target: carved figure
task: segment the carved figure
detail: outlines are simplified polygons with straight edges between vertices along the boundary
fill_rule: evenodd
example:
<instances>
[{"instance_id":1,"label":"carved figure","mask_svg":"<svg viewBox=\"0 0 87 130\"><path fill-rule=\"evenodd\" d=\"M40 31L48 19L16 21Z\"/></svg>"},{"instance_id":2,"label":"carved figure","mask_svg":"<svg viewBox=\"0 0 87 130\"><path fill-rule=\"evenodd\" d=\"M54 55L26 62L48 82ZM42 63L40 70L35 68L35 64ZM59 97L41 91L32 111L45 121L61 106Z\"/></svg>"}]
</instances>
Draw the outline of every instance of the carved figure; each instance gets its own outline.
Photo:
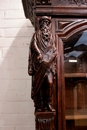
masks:
<instances>
[{"instance_id":1,"label":"carved figure","mask_svg":"<svg viewBox=\"0 0 87 130\"><path fill-rule=\"evenodd\" d=\"M29 59L28 72L32 77L32 87L31 96L34 101L35 105L35 111L53 111L51 112L55 111L55 110L52 105L52 98L53 78L55 74L55 70L56 58L57 53L55 48L51 31L51 19L49 17L45 16L44 16L39 19L39 28L34 34L31 41L29 49L30 49L29 54Z\"/></svg>"}]
</instances>

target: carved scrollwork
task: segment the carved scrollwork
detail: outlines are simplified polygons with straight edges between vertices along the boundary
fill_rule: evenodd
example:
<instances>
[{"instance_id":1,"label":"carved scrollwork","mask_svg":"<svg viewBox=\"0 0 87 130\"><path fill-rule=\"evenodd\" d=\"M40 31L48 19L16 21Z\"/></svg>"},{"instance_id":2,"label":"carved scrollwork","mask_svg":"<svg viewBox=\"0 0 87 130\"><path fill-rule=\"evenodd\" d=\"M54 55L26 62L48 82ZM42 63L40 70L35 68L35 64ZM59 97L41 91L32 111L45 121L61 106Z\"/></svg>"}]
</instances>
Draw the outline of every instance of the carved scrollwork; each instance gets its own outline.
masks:
<instances>
[{"instance_id":1,"label":"carved scrollwork","mask_svg":"<svg viewBox=\"0 0 87 130\"><path fill-rule=\"evenodd\" d=\"M79 5L77 6L86 5L87 4L87 0L61 0L63 1L59 0L55 0L54 3L54 4L59 5L57 4L62 5Z\"/></svg>"},{"instance_id":2,"label":"carved scrollwork","mask_svg":"<svg viewBox=\"0 0 87 130\"><path fill-rule=\"evenodd\" d=\"M48 129L53 129L51 130L55 129L51 127L54 125L54 117L50 118L40 119L37 120L37 124L38 123L40 128L42 129L40 130L44 130L45 128Z\"/></svg>"},{"instance_id":3,"label":"carved scrollwork","mask_svg":"<svg viewBox=\"0 0 87 130\"><path fill-rule=\"evenodd\" d=\"M36 130L40 130L38 129L43 130L55 130L55 124L54 126L55 122L54 124L55 120L55 113L51 113L47 112L49 113L45 112L43 113L37 113L36 116Z\"/></svg>"},{"instance_id":4,"label":"carved scrollwork","mask_svg":"<svg viewBox=\"0 0 87 130\"><path fill-rule=\"evenodd\" d=\"M42 5L47 4L45 5L51 4L51 0L36 0L36 4L41 4Z\"/></svg>"},{"instance_id":5,"label":"carved scrollwork","mask_svg":"<svg viewBox=\"0 0 87 130\"><path fill-rule=\"evenodd\" d=\"M78 5L78 6L85 5L87 4L87 1L85 0L73 0L69 2L73 4L74 3Z\"/></svg>"}]
</instances>

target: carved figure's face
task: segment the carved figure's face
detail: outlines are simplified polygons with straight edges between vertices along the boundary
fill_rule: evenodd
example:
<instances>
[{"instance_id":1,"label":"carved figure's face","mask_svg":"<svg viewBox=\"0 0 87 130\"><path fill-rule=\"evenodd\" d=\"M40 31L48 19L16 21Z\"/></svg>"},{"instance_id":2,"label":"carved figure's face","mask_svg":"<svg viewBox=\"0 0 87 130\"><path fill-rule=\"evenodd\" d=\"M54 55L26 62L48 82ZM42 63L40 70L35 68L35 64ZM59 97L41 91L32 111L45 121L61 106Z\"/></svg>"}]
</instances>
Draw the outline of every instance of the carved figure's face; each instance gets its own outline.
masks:
<instances>
[{"instance_id":1,"label":"carved figure's face","mask_svg":"<svg viewBox=\"0 0 87 130\"><path fill-rule=\"evenodd\" d=\"M49 41L50 39L51 34L50 36L51 32L50 31L50 24L49 20L46 19L42 21L41 22L40 28L42 36L43 37L45 41Z\"/></svg>"}]
</instances>

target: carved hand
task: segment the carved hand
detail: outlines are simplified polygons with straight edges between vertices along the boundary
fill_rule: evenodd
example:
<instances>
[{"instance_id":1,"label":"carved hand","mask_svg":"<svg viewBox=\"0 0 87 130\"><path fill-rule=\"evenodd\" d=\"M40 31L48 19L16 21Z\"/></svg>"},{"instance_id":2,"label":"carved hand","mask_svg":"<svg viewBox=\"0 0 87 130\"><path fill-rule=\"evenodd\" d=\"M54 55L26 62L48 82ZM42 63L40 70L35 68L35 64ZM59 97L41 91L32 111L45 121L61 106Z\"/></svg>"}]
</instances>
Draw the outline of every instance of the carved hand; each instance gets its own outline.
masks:
<instances>
[{"instance_id":1,"label":"carved hand","mask_svg":"<svg viewBox=\"0 0 87 130\"><path fill-rule=\"evenodd\" d=\"M52 55L50 59L51 60L47 60L43 59L41 63L42 66L46 68L49 68L51 64L52 64L55 59L57 55L57 54L56 50Z\"/></svg>"},{"instance_id":2,"label":"carved hand","mask_svg":"<svg viewBox=\"0 0 87 130\"><path fill-rule=\"evenodd\" d=\"M38 54L40 55L36 58L39 60L42 60L43 59L42 54Z\"/></svg>"},{"instance_id":3,"label":"carved hand","mask_svg":"<svg viewBox=\"0 0 87 130\"><path fill-rule=\"evenodd\" d=\"M57 56L57 51L55 51L52 55L51 59L49 61L50 65L52 63Z\"/></svg>"}]
</instances>

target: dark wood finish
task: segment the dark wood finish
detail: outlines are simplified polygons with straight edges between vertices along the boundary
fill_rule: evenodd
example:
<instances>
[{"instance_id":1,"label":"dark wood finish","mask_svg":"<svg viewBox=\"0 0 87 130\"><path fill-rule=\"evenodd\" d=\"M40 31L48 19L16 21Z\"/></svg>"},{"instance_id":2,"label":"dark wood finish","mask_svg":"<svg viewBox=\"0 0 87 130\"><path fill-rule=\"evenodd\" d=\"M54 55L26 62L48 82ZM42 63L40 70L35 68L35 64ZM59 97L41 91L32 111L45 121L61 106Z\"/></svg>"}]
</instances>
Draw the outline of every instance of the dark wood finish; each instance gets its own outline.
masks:
<instances>
[{"instance_id":1,"label":"dark wood finish","mask_svg":"<svg viewBox=\"0 0 87 130\"><path fill-rule=\"evenodd\" d=\"M87 45L82 43L79 47L75 46L76 43L83 34L85 30L87 30L87 0L22 0L25 14L26 18L30 19L35 29L35 32L31 40L29 51L29 57L28 72L32 77L32 86L31 97L34 101L35 113L36 130L72 130L76 130L78 129L83 130L87 130L87 126L86 124L87 120L86 103L87 105L86 96L86 89L87 81L86 83L87 73L87 62L86 57ZM71 55L71 57L66 56L73 51L83 51L83 53L76 57ZM75 65L75 63L64 62L70 59L74 59L79 61ZM78 109L82 109L81 110L78 115ZM82 126L79 124L82 123Z\"/></svg>"},{"instance_id":2,"label":"dark wood finish","mask_svg":"<svg viewBox=\"0 0 87 130\"><path fill-rule=\"evenodd\" d=\"M55 115L56 115L54 111L54 113L52 112L45 112L41 113L37 112L35 113L36 119L36 130L46 130L44 129L50 130L48 129L53 130L57 129L54 127L56 127L55 124Z\"/></svg>"},{"instance_id":3,"label":"dark wood finish","mask_svg":"<svg viewBox=\"0 0 87 130\"><path fill-rule=\"evenodd\" d=\"M52 99L53 89L53 85L56 73L56 59L57 53L55 45L53 39L51 31L51 21L50 17L45 16L41 16L43 17L39 18L39 25L38 29L33 36L30 44L29 59L28 73L32 76L33 83L32 84L32 89L31 96L34 101L35 106L35 110L36 112L39 111L39 112L46 111L46 110L49 111L54 112L55 110L52 105Z\"/></svg>"},{"instance_id":4,"label":"dark wood finish","mask_svg":"<svg viewBox=\"0 0 87 130\"><path fill-rule=\"evenodd\" d=\"M55 88L54 84L58 85L55 83L56 75L57 75L56 72L57 51L54 40L53 39L52 30L52 26L51 28L52 22L51 17L43 16L38 18L38 25L37 29L32 38L29 49L29 59L28 72L32 77L32 87L31 96L34 102L35 109L36 123L36 129L39 130L43 130L46 128L47 130L49 129L53 130L56 129L57 122L56 121L56 110L57 104L56 106L56 101L53 100L57 94L56 92L54 96L54 88Z\"/></svg>"}]
</instances>

